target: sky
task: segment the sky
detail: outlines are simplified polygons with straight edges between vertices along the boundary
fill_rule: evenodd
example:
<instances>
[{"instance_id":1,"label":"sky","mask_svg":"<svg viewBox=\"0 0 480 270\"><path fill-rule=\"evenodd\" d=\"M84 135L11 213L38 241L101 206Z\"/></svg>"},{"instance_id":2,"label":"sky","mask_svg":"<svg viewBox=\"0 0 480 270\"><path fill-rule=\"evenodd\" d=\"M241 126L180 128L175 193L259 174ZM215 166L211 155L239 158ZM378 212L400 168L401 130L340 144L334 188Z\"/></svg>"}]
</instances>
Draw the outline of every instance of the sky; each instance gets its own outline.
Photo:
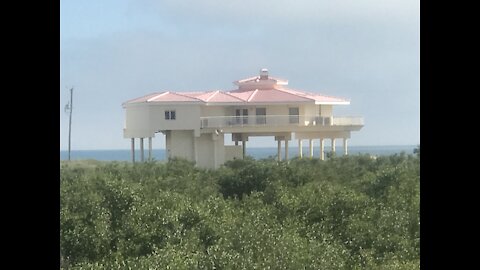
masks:
<instances>
[{"instance_id":1,"label":"sky","mask_svg":"<svg viewBox=\"0 0 480 270\"><path fill-rule=\"evenodd\" d=\"M204 91L213 89L234 90L233 81L258 75L260 69L267 67L271 76L287 79L291 88L350 99L351 105L334 107L334 116L364 116L365 125L359 132L352 132L349 146L374 145L416 145L420 143L420 27L419 0L232 0L228 1L212 0L60 0L60 150L68 149L68 131L69 117L64 109L70 98L69 88L73 87L72 150L130 149L130 140L122 138L125 114L122 103L130 99L159 91ZM249 141L249 147L277 146L273 138L257 138ZM155 149L165 147L165 137L157 133L152 143Z\"/></svg>"}]
</instances>

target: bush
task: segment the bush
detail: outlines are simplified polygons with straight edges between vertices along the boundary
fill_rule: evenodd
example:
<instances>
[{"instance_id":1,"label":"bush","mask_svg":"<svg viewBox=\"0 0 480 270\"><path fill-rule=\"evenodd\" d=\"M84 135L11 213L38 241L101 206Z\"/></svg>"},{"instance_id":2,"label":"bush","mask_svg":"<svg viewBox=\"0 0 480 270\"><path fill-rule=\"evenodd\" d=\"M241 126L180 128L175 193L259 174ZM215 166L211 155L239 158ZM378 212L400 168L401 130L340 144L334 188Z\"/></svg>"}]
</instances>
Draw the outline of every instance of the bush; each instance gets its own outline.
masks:
<instances>
[{"instance_id":1,"label":"bush","mask_svg":"<svg viewBox=\"0 0 480 270\"><path fill-rule=\"evenodd\" d=\"M193 163L178 158L165 163L152 162L136 164L96 162L61 164L60 183L60 243L61 269L418 269L420 248L419 199L419 156L400 154L373 159L365 155L330 158L325 161L314 159L298 159L285 163L270 159L259 161L251 159L229 161L219 170L204 170L195 167Z\"/></svg>"},{"instance_id":2,"label":"bush","mask_svg":"<svg viewBox=\"0 0 480 270\"><path fill-rule=\"evenodd\" d=\"M244 195L248 195L255 191L264 191L267 185L269 173L267 166L252 160L246 160L236 160L226 163L218 181L219 187L219 191L223 194L224 198L233 197L242 199Z\"/></svg>"}]
</instances>

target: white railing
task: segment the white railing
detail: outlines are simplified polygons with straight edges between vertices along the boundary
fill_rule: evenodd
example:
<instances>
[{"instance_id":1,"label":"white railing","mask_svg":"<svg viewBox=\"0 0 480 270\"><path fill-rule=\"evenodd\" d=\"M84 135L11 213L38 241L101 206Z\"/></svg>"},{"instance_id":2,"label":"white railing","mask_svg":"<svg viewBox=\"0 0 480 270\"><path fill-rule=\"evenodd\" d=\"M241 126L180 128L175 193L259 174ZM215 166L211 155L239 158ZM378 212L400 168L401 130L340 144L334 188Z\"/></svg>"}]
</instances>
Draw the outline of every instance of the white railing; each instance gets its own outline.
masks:
<instances>
[{"instance_id":1,"label":"white railing","mask_svg":"<svg viewBox=\"0 0 480 270\"><path fill-rule=\"evenodd\" d=\"M333 120L332 125L342 126L359 125L364 125L364 121L363 117L333 117Z\"/></svg>"},{"instance_id":2,"label":"white railing","mask_svg":"<svg viewBox=\"0 0 480 270\"><path fill-rule=\"evenodd\" d=\"M328 126L335 125L340 126L359 125L363 125L363 117L325 117L319 116L275 115L268 115L266 116L224 116L200 117L201 128L213 128L232 127L255 126Z\"/></svg>"}]
</instances>

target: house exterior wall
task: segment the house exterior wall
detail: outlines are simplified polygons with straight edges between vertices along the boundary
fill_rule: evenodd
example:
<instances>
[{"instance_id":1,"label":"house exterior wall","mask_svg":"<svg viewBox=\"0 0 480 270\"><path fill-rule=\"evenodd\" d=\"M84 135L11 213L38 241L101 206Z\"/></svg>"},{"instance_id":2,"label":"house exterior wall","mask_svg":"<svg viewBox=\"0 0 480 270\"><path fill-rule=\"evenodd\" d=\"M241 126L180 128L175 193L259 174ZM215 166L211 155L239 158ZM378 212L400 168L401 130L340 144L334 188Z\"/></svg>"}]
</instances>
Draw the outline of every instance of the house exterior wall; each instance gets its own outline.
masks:
<instances>
[{"instance_id":1,"label":"house exterior wall","mask_svg":"<svg viewBox=\"0 0 480 270\"><path fill-rule=\"evenodd\" d=\"M302 115L311 116L318 116L319 111L318 109L318 105L312 104L306 104L302 106L303 112L299 113Z\"/></svg>"},{"instance_id":2,"label":"house exterior wall","mask_svg":"<svg viewBox=\"0 0 480 270\"><path fill-rule=\"evenodd\" d=\"M305 125L315 124L313 123L316 121L315 117L318 116L318 107L314 104L306 104L300 107L300 115L306 116L303 119Z\"/></svg>"},{"instance_id":3,"label":"house exterior wall","mask_svg":"<svg viewBox=\"0 0 480 270\"><path fill-rule=\"evenodd\" d=\"M171 105L156 105L150 106L150 122L154 130L194 130L200 128L200 105L191 104L189 105L179 105L173 104ZM176 113L176 120L165 120L165 111L172 111L173 109Z\"/></svg>"},{"instance_id":4,"label":"house exterior wall","mask_svg":"<svg viewBox=\"0 0 480 270\"><path fill-rule=\"evenodd\" d=\"M320 108L320 116L326 117L330 117L333 116L333 106L331 105L318 105L320 106L319 110Z\"/></svg>"},{"instance_id":5,"label":"house exterior wall","mask_svg":"<svg viewBox=\"0 0 480 270\"><path fill-rule=\"evenodd\" d=\"M225 155L224 136L223 134L217 135L209 133L210 134L202 134L198 137L195 137L196 142L197 159L196 163L199 167L208 168L217 168L225 162Z\"/></svg>"},{"instance_id":6,"label":"house exterior wall","mask_svg":"<svg viewBox=\"0 0 480 270\"><path fill-rule=\"evenodd\" d=\"M126 117L124 133L124 138L138 138L155 137L155 132L169 130L194 130L199 134L200 124L200 105L193 104L187 105L180 104L178 105L150 105L152 104L143 105L126 106ZM176 116L176 120L165 120L165 110L171 111L175 111Z\"/></svg>"},{"instance_id":7,"label":"house exterior wall","mask_svg":"<svg viewBox=\"0 0 480 270\"><path fill-rule=\"evenodd\" d=\"M319 116L320 112L320 105L310 104L299 104L291 103L293 104L271 105L253 105L243 106L239 105L221 106L201 106L201 117L222 116L235 116L236 109L248 109L248 116L256 116L256 108L266 108L266 115L289 115L289 108L299 107L299 115ZM321 105L324 106L322 109L326 115L331 115L331 105Z\"/></svg>"},{"instance_id":8,"label":"house exterior wall","mask_svg":"<svg viewBox=\"0 0 480 270\"><path fill-rule=\"evenodd\" d=\"M201 109L201 116L204 117L221 116L225 116L230 114L227 114L227 110L230 108L226 106L202 106Z\"/></svg>"},{"instance_id":9,"label":"house exterior wall","mask_svg":"<svg viewBox=\"0 0 480 270\"><path fill-rule=\"evenodd\" d=\"M191 161L195 161L194 152L194 141L193 130L172 130L166 132L166 146L167 158L171 158L176 157L183 158Z\"/></svg>"},{"instance_id":10,"label":"house exterior wall","mask_svg":"<svg viewBox=\"0 0 480 270\"><path fill-rule=\"evenodd\" d=\"M124 138L141 138L150 137L153 133L152 129L150 125L150 115L148 106L132 106L127 108L125 112Z\"/></svg>"},{"instance_id":11,"label":"house exterior wall","mask_svg":"<svg viewBox=\"0 0 480 270\"><path fill-rule=\"evenodd\" d=\"M289 107L291 107L292 106L280 105L275 106L269 105L271 106L263 106L266 107L266 114L269 115L288 115L289 111Z\"/></svg>"},{"instance_id":12,"label":"house exterior wall","mask_svg":"<svg viewBox=\"0 0 480 270\"><path fill-rule=\"evenodd\" d=\"M235 159L242 159L243 157L243 150L241 145L227 145L229 146L225 146L225 161L227 161Z\"/></svg>"},{"instance_id":13,"label":"house exterior wall","mask_svg":"<svg viewBox=\"0 0 480 270\"><path fill-rule=\"evenodd\" d=\"M211 168L214 167L214 143L212 139L211 141L211 134L202 134L200 135L202 136L194 138L196 139L197 151L198 151L197 156L199 157L196 163L199 167L207 168Z\"/></svg>"}]
</instances>

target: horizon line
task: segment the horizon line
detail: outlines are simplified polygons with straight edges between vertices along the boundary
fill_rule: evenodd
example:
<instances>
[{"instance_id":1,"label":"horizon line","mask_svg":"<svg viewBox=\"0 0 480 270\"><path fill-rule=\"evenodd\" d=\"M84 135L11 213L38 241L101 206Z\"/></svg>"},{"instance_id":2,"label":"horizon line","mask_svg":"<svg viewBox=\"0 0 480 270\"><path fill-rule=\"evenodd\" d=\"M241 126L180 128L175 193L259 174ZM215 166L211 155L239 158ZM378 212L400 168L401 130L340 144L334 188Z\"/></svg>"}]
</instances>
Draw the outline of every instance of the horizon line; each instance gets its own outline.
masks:
<instances>
[{"instance_id":1,"label":"horizon line","mask_svg":"<svg viewBox=\"0 0 480 270\"><path fill-rule=\"evenodd\" d=\"M350 145L349 143L348 147L383 147L396 146L394 147L403 146L417 146L421 144L396 144L374 145ZM116 148L118 149L108 148L110 149L104 148L106 149L71 149L71 151L101 151L122 150L126 150L130 151L132 149L128 148ZM258 147L252 146L250 147L249 148L247 144L247 150L253 148L258 149L271 148L275 148L278 146L262 147ZM165 150L165 148L152 148L152 150ZM297 145L293 146L289 146L289 148L298 148L298 146ZM343 147L341 144L336 146L337 148L341 148ZM60 149L60 151L68 151L68 149ZM140 151L140 148L136 148L135 151ZM308 144L307 146L303 146L303 148L308 148ZM148 151L148 147L144 149L144 150ZM326 145L326 147L331 147L330 145Z\"/></svg>"}]
</instances>

